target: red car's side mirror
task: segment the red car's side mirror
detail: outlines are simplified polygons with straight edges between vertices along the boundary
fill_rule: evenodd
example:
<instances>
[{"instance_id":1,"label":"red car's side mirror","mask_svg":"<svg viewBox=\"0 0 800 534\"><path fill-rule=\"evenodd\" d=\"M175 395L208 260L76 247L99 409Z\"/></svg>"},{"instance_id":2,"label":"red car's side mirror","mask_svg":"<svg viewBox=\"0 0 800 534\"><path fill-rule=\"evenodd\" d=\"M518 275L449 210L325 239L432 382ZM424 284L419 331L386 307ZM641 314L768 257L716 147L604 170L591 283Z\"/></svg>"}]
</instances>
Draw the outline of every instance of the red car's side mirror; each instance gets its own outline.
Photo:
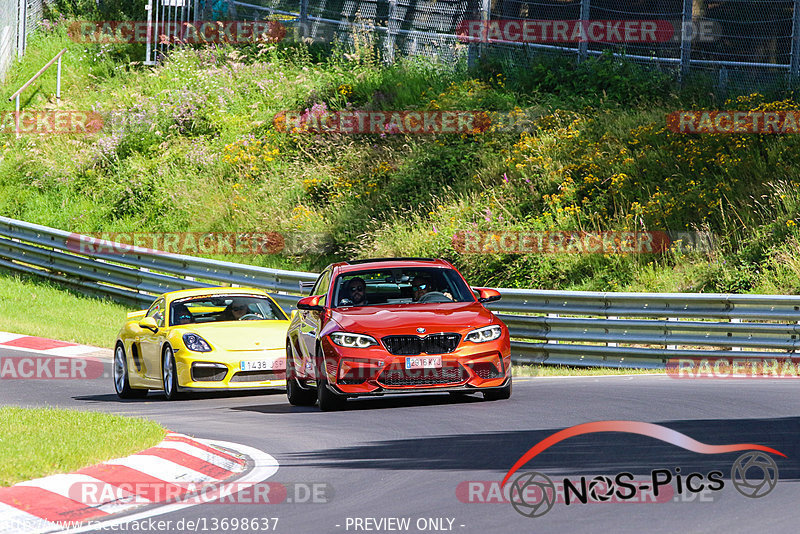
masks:
<instances>
[{"instance_id":1,"label":"red car's side mirror","mask_svg":"<svg viewBox=\"0 0 800 534\"><path fill-rule=\"evenodd\" d=\"M497 301L501 299L501 294L497 290L488 288L475 288L473 289L479 293L478 302L485 303Z\"/></svg>"},{"instance_id":2,"label":"red car's side mirror","mask_svg":"<svg viewBox=\"0 0 800 534\"><path fill-rule=\"evenodd\" d=\"M298 301L296 307L301 310L324 311L325 307L319 303L322 299L324 301L325 296L321 296L312 296L303 298Z\"/></svg>"}]
</instances>

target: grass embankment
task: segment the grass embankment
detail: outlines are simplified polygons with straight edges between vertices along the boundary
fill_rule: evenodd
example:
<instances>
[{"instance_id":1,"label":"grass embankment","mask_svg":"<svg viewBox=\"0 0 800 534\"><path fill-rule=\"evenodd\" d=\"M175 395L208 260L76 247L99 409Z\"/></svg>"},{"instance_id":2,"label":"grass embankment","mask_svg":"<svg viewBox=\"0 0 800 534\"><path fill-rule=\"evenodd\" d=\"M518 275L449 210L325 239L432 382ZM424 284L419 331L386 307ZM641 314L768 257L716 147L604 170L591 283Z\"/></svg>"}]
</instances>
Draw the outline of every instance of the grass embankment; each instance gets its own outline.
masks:
<instances>
[{"instance_id":1,"label":"grass embankment","mask_svg":"<svg viewBox=\"0 0 800 534\"><path fill-rule=\"evenodd\" d=\"M109 414L50 408L32 408L2 407L0 411L0 486L8 486L21 481L53 474L67 472L115 458L126 456L150 447L161 441L166 433L164 428L152 421Z\"/></svg>"},{"instance_id":2,"label":"grass embankment","mask_svg":"<svg viewBox=\"0 0 800 534\"><path fill-rule=\"evenodd\" d=\"M117 334L125 319L125 314L133 309L114 302L84 296L58 285L21 277L11 276L0 269L0 331L39 336L101 347L112 348Z\"/></svg>"},{"instance_id":3,"label":"grass embankment","mask_svg":"<svg viewBox=\"0 0 800 534\"><path fill-rule=\"evenodd\" d=\"M680 109L798 109L795 100L757 95L719 101L702 86L676 91L672 80L607 56L576 66L569 60L543 59L518 69L487 61L479 70L407 59L386 67L365 40L349 52L265 43L237 48L220 47L177 51L158 69L129 64L128 49L120 45L80 45L69 40L63 27L34 39L23 62L12 71L4 87L16 87L61 47L67 47L63 109L93 109L107 114L107 127L97 135L7 138L0 167L0 214L80 232L121 231L270 231L330 233L335 247L330 254L243 256L230 259L270 266L315 270L331 260L381 255L450 257L473 284L552 289L797 293L800 289L800 262L795 258L800 236L799 142L796 135L678 135L666 129L665 114ZM513 110L539 116L526 134L488 132L459 135L339 135L280 132L271 120L281 110ZM452 236L456 231L531 231L702 230L719 237L712 252L671 252L659 255L603 254L461 254L453 249ZM36 92L26 94L25 109L40 109L52 101L54 75L45 78Z\"/></svg>"}]
</instances>

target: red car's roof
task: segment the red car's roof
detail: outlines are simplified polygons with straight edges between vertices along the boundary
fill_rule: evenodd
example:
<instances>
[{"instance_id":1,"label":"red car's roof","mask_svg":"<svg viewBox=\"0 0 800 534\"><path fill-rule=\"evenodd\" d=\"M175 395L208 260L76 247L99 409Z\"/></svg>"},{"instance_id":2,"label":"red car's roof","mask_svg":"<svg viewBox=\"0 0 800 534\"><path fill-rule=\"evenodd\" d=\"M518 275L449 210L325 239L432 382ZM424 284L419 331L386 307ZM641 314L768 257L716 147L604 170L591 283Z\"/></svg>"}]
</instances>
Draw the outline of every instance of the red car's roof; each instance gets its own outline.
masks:
<instances>
[{"instance_id":1,"label":"red car's roof","mask_svg":"<svg viewBox=\"0 0 800 534\"><path fill-rule=\"evenodd\" d=\"M401 258L386 258L388 259L364 260L350 263L344 262L333 264L333 267L338 267L339 273L344 273L372 269L412 268L429 267L454 268L449 262L439 259L425 259L411 258L407 259Z\"/></svg>"}]
</instances>

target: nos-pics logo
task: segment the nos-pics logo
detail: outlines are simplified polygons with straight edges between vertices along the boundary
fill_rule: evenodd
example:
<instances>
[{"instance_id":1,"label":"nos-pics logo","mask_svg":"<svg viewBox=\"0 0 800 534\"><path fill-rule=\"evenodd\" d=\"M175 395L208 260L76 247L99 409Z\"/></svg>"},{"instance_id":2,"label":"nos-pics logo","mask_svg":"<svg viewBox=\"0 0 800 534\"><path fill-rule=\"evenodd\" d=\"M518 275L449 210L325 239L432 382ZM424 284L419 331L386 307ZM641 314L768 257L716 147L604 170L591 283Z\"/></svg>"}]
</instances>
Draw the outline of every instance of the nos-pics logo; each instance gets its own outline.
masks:
<instances>
[{"instance_id":1,"label":"nos-pics logo","mask_svg":"<svg viewBox=\"0 0 800 534\"><path fill-rule=\"evenodd\" d=\"M637 498L639 492L650 491L656 498L664 487L675 484L674 491L679 494L722 490L725 484L722 471L714 470L704 473L684 473L677 466L674 470L658 469L652 471L649 484L635 483L633 473L622 472L612 476L581 477L577 480L565 478L559 483L560 489L548 475L535 471L529 471L518 475L511 483L509 494L511 504L518 513L531 518L544 516L560 499L567 505L592 502L623 501ZM632 421L601 421L577 425L560 431L539 442L522 456L507 473L501 484L505 485L519 469L540 453L559 442L574 436L600 432L623 432L648 436L700 454L719 454L747 450L733 462L730 474L731 483L739 493L748 498L760 498L770 493L776 486L779 474L777 464L768 453L786 457L783 453L772 448L756 444L707 445L679 432L656 424Z\"/></svg>"}]
</instances>

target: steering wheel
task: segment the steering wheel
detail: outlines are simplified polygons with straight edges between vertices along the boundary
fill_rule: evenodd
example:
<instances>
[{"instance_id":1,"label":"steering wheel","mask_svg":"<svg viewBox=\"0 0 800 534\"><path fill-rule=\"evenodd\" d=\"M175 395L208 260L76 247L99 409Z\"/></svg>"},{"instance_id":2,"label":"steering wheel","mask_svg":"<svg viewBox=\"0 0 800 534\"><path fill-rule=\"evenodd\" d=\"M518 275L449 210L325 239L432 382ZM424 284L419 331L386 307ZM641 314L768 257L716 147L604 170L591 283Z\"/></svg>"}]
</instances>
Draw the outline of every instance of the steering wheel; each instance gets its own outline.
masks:
<instances>
[{"instance_id":1,"label":"steering wheel","mask_svg":"<svg viewBox=\"0 0 800 534\"><path fill-rule=\"evenodd\" d=\"M423 303L443 303L452 302L452 300L442 293L437 291L432 291L428 293L419 298L418 302Z\"/></svg>"},{"instance_id":2,"label":"steering wheel","mask_svg":"<svg viewBox=\"0 0 800 534\"><path fill-rule=\"evenodd\" d=\"M249 313L240 317L239 320L264 320L262 319L264 318L257 314L253 313Z\"/></svg>"}]
</instances>

